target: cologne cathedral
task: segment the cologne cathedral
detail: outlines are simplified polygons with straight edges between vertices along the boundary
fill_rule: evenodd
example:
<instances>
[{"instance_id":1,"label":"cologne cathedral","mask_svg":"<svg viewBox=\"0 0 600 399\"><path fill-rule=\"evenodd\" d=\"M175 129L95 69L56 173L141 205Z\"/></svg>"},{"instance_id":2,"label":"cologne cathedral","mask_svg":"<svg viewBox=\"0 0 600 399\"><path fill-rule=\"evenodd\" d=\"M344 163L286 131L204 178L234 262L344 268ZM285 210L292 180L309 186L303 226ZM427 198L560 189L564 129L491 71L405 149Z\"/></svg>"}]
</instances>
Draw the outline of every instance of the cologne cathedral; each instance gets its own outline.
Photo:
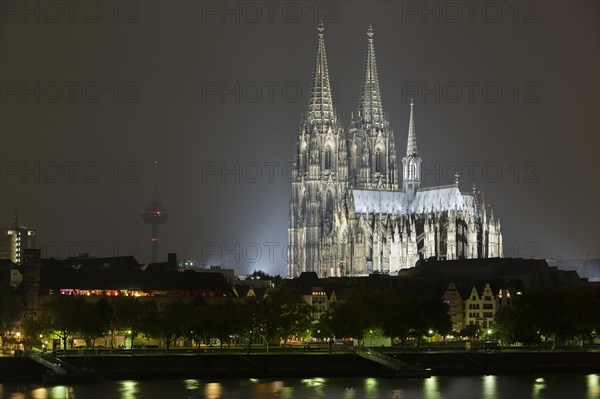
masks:
<instances>
[{"instance_id":1,"label":"cologne cathedral","mask_svg":"<svg viewBox=\"0 0 600 399\"><path fill-rule=\"evenodd\" d=\"M367 31L367 47L357 112L353 115L348 130L344 127L334 109L329 77L323 25L318 27L318 42L307 111L302 117L297 134L293 157L292 180L288 237L288 277L298 277L302 272L315 271L320 277L355 276L377 273L396 274L400 269L413 267L418 260L431 258L446 259L503 257L500 220L488 213L475 187L469 192L459 191L459 175L451 185L421 188L421 159L418 155L413 100L410 107L406 153L402 160L402 183L399 184L397 156L393 133L383 109L376 62L372 27Z\"/></svg>"}]
</instances>

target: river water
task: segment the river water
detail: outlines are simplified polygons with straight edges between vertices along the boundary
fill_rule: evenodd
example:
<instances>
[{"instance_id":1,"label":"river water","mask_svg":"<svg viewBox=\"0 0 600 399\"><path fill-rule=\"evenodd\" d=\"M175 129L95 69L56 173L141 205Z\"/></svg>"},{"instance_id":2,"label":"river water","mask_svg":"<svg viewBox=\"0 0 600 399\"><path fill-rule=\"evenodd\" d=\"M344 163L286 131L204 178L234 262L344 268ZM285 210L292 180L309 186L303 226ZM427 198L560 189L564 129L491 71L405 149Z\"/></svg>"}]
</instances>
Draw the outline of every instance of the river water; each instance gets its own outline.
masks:
<instances>
[{"instance_id":1,"label":"river water","mask_svg":"<svg viewBox=\"0 0 600 399\"><path fill-rule=\"evenodd\" d=\"M38 384L20 384L6 383L0 384L0 397L12 399L92 399L96 398L135 399L155 398L160 399L183 398L227 399L231 398L248 399L276 398L281 399L304 399L327 398L358 399L380 398L399 399L444 399L448 398L465 399L539 398L574 399L600 399L600 374L595 374L583 375L481 376L438 376L427 379L338 378L282 379L158 380L138 380L106 381L100 384L61 386L45 386Z\"/></svg>"}]
</instances>

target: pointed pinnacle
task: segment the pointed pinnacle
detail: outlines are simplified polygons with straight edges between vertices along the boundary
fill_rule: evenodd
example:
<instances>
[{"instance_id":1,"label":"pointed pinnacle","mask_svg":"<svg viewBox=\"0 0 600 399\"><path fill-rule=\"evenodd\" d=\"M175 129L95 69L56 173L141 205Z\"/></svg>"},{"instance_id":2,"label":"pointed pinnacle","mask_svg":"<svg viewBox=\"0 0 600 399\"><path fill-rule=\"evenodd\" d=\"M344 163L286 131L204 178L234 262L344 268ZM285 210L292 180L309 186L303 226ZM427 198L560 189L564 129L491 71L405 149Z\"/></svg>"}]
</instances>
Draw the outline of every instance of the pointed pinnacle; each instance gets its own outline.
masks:
<instances>
[{"instance_id":1,"label":"pointed pinnacle","mask_svg":"<svg viewBox=\"0 0 600 399\"><path fill-rule=\"evenodd\" d=\"M306 121L310 123L317 122L328 124L333 123L334 117L333 100L332 100L325 45L323 32L324 28L321 20L318 29L318 38L317 49L313 71L312 83L310 89L308 109L306 115Z\"/></svg>"},{"instance_id":2,"label":"pointed pinnacle","mask_svg":"<svg viewBox=\"0 0 600 399\"><path fill-rule=\"evenodd\" d=\"M363 75L359 97L359 116L363 123L370 123L380 128L384 127L384 116L382 106L381 92L380 92L375 52L373 40L373 29L371 25L367 31L368 43L364 64Z\"/></svg>"},{"instance_id":3,"label":"pointed pinnacle","mask_svg":"<svg viewBox=\"0 0 600 399\"><path fill-rule=\"evenodd\" d=\"M415 156L418 154L417 148L415 128L414 119L414 102L412 98L410 103L411 109L410 108L409 128L408 137L407 150L406 157Z\"/></svg>"}]
</instances>

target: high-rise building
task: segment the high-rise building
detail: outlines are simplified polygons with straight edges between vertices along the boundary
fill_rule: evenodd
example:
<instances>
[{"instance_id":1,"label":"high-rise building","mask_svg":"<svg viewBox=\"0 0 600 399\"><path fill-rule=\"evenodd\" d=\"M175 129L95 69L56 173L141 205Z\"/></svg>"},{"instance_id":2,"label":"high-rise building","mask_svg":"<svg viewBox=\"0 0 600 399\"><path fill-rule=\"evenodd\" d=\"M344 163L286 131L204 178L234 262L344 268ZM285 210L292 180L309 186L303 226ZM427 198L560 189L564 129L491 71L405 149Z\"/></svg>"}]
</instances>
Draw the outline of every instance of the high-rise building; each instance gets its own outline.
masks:
<instances>
[{"instance_id":1,"label":"high-rise building","mask_svg":"<svg viewBox=\"0 0 600 399\"><path fill-rule=\"evenodd\" d=\"M11 227L0 229L0 259L9 259L16 264L21 264L24 259L24 249L32 249L36 247L36 231L18 223L18 212L15 212L13 225Z\"/></svg>"},{"instance_id":2,"label":"high-rise building","mask_svg":"<svg viewBox=\"0 0 600 399\"><path fill-rule=\"evenodd\" d=\"M402 185L398 183L397 159L393 132L383 110L375 53L372 27L367 31L367 47L357 113L353 114L349 131L345 130L333 106L323 28L322 23L318 28L318 38L307 112L303 116L298 130L293 158L292 181L288 236L288 277L296 277L307 271L314 271L320 276L356 276L375 272L396 273L401 269L414 266L417 260L433 257L440 259L503 257L500 221L490 214L474 185L470 192L460 192L458 174L453 185L421 188L421 159L418 154L413 100L410 104L406 154L402 159Z\"/></svg>"}]
</instances>

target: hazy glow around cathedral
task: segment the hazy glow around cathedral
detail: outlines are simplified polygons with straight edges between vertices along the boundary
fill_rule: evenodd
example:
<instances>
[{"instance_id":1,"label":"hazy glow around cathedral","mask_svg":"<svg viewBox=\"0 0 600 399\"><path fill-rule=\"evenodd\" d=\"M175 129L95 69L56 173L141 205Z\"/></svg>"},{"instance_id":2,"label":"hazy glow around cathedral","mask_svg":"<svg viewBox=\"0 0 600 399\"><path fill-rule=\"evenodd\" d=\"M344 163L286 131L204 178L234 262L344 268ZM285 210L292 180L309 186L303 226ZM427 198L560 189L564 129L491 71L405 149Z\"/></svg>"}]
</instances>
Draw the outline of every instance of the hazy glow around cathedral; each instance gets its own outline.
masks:
<instances>
[{"instance_id":1,"label":"hazy glow around cathedral","mask_svg":"<svg viewBox=\"0 0 600 399\"><path fill-rule=\"evenodd\" d=\"M418 155L413 103L411 99L406 156L402 158L402 186L398 182L398 165L393 133L383 111L376 62L372 27L367 31L367 47L357 113L346 131L333 107L322 23L318 29L318 41L308 107L299 127L293 159L292 184L288 238L288 277L295 277L305 271L315 271L320 277L365 275L374 272L395 274L401 269L414 266L417 260L433 257L443 259L503 257L500 221L489 215L474 186L471 192L460 192L458 175L454 185L421 188L421 159Z\"/></svg>"}]
</instances>

